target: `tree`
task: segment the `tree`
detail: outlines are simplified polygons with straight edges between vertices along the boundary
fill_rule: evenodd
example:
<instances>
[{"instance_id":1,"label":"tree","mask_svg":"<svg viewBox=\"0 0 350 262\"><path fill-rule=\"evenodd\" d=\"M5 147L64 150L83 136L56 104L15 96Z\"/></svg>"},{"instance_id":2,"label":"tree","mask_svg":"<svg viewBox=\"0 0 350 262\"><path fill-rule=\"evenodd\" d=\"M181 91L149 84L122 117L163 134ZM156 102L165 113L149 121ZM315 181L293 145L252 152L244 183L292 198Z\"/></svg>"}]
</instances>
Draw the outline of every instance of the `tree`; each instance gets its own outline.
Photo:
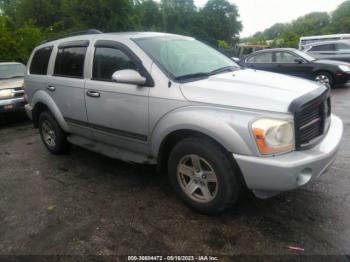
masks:
<instances>
[{"instance_id":1,"label":"tree","mask_svg":"<svg viewBox=\"0 0 350 262\"><path fill-rule=\"evenodd\" d=\"M201 15L207 36L207 40L212 43L216 45L216 40L223 40L230 44L230 45L234 44L234 40L242 29L242 23L238 20L239 14L237 6L228 2L227 0L209 0L201 11Z\"/></svg>"},{"instance_id":2,"label":"tree","mask_svg":"<svg viewBox=\"0 0 350 262\"><path fill-rule=\"evenodd\" d=\"M161 8L163 27L163 31L171 33L176 33L180 34L189 35L193 32L193 28L194 24L193 22L197 14L195 6L193 0L161 0Z\"/></svg>"},{"instance_id":3,"label":"tree","mask_svg":"<svg viewBox=\"0 0 350 262\"><path fill-rule=\"evenodd\" d=\"M1 59L9 60L26 61L31 50L42 40L72 32L84 30L92 28L107 32L130 31L140 30L145 31L161 31L189 35L208 42L213 45L228 48L238 41L238 35L242 28L237 7L226 0L209 0L205 7L199 11L194 4L194 0L0 0L0 43Z\"/></svg>"},{"instance_id":4,"label":"tree","mask_svg":"<svg viewBox=\"0 0 350 262\"><path fill-rule=\"evenodd\" d=\"M314 12L298 18L298 19L293 22L292 21L291 29L297 34L302 36L311 35L309 34L317 35L321 35L327 32L326 31L325 29L329 26L331 18L330 17L327 12Z\"/></svg>"},{"instance_id":5,"label":"tree","mask_svg":"<svg viewBox=\"0 0 350 262\"><path fill-rule=\"evenodd\" d=\"M142 30L161 31L163 29L162 26L162 17L160 7L158 3L152 0L145 0L140 2L135 5L137 14L138 14L140 27L141 31Z\"/></svg>"},{"instance_id":6,"label":"tree","mask_svg":"<svg viewBox=\"0 0 350 262\"><path fill-rule=\"evenodd\" d=\"M350 33L350 1L348 0L344 2L333 12L331 21L330 30L334 33Z\"/></svg>"}]
</instances>

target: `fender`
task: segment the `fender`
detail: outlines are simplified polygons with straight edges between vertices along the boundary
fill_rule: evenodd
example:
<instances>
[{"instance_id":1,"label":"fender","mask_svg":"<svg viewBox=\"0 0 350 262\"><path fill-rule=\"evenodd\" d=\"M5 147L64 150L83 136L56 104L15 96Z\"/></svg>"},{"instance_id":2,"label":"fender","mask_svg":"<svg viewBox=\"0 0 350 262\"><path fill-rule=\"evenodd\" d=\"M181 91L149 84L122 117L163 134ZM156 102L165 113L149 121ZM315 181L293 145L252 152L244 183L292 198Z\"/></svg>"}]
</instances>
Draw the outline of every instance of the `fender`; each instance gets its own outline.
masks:
<instances>
[{"instance_id":1,"label":"fender","mask_svg":"<svg viewBox=\"0 0 350 262\"><path fill-rule=\"evenodd\" d=\"M212 138L222 145L228 152L245 155L252 155L252 146L244 140L251 140L247 131L248 124L252 117L248 114L244 112L235 113L234 111L230 110L210 107L194 106L189 107L184 107L170 112L161 118L155 126L151 134L150 145L150 154L155 157L157 157L162 143L167 136L175 131L184 130L190 130L202 133ZM239 134L239 129L244 130L243 134L248 137L244 138ZM234 126L236 122L240 126Z\"/></svg>"},{"instance_id":2,"label":"fender","mask_svg":"<svg viewBox=\"0 0 350 262\"><path fill-rule=\"evenodd\" d=\"M66 122L63 117L62 113L61 112L51 97L46 91L42 90L37 90L39 91L35 92L32 98L32 103L34 110L35 108L35 107L38 103L42 103L46 105L49 109L51 113L52 113L59 124L64 131L69 133L71 131L70 130Z\"/></svg>"}]
</instances>

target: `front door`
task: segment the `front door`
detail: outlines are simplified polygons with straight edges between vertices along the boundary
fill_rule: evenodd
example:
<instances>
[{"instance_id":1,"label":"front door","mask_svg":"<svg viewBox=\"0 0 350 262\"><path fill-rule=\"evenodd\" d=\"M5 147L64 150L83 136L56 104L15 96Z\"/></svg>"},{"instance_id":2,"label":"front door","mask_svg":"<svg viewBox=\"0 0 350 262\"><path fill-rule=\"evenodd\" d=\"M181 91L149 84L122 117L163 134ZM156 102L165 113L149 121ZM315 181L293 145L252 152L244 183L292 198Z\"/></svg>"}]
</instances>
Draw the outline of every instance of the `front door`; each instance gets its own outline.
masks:
<instances>
[{"instance_id":1,"label":"front door","mask_svg":"<svg viewBox=\"0 0 350 262\"><path fill-rule=\"evenodd\" d=\"M279 52L275 52L275 57L276 71L274 72L305 78L312 78L312 73L313 67L309 62L302 58L290 52L286 51L277 51Z\"/></svg>"},{"instance_id":2,"label":"front door","mask_svg":"<svg viewBox=\"0 0 350 262\"><path fill-rule=\"evenodd\" d=\"M115 42L108 41L100 45L96 44L95 46L92 70L92 78L86 82L85 90L87 114L95 139L99 142L125 149L138 153L147 153L148 131L148 121L149 115L148 111L149 97L149 87L140 86L133 84L117 83L112 80L112 76L115 71L126 69L138 69L138 65L130 51L123 46Z\"/></svg>"}]
</instances>

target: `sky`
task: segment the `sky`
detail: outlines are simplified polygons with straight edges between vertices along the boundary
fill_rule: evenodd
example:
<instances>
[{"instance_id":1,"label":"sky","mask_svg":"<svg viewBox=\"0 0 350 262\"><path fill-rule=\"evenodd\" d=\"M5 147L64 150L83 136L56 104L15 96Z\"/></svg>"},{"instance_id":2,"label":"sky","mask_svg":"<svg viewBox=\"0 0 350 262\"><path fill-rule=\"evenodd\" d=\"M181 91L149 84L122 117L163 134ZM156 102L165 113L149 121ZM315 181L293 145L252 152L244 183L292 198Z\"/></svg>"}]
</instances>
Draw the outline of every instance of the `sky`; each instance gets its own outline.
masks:
<instances>
[{"instance_id":1,"label":"sky","mask_svg":"<svg viewBox=\"0 0 350 262\"><path fill-rule=\"evenodd\" d=\"M303 15L313 12L333 12L344 0L228 0L232 3L234 3L238 6L241 20L245 29L241 32L241 37L246 37L252 35L258 31L261 31L271 26L276 23L285 22L289 22ZM201 7L208 1L206 0L195 0L196 6Z\"/></svg>"}]
</instances>

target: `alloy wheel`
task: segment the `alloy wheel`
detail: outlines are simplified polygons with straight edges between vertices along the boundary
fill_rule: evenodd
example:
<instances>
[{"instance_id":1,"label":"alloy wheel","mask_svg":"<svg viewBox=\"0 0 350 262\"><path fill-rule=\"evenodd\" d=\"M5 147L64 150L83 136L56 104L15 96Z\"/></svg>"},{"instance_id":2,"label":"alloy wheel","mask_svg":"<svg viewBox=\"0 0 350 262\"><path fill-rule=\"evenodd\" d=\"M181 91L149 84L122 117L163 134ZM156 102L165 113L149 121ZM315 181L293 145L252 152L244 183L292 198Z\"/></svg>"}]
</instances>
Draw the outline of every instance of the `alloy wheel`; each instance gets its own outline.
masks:
<instances>
[{"instance_id":1,"label":"alloy wheel","mask_svg":"<svg viewBox=\"0 0 350 262\"><path fill-rule=\"evenodd\" d=\"M316 76L315 81L323 84L327 86L328 87L330 87L330 83L331 81L329 77L326 75L320 74Z\"/></svg>"},{"instance_id":2,"label":"alloy wheel","mask_svg":"<svg viewBox=\"0 0 350 262\"><path fill-rule=\"evenodd\" d=\"M216 197L218 190L218 181L217 176L214 170L210 164L203 158L196 155L185 155L179 162L177 169L177 178L183 192L194 201L203 203L207 203L211 201Z\"/></svg>"},{"instance_id":3,"label":"alloy wheel","mask_svg":"<svg viewBox=\"0 0 350 262\"><path fill-rule=\"evenodd\" d=\"M55 147L56 145L56 137L55 132L50 122L49 122L45 120L42 124L41 128L42 132L43 139L46 144L51 147Z\"/></svg>"}]
</instances>

